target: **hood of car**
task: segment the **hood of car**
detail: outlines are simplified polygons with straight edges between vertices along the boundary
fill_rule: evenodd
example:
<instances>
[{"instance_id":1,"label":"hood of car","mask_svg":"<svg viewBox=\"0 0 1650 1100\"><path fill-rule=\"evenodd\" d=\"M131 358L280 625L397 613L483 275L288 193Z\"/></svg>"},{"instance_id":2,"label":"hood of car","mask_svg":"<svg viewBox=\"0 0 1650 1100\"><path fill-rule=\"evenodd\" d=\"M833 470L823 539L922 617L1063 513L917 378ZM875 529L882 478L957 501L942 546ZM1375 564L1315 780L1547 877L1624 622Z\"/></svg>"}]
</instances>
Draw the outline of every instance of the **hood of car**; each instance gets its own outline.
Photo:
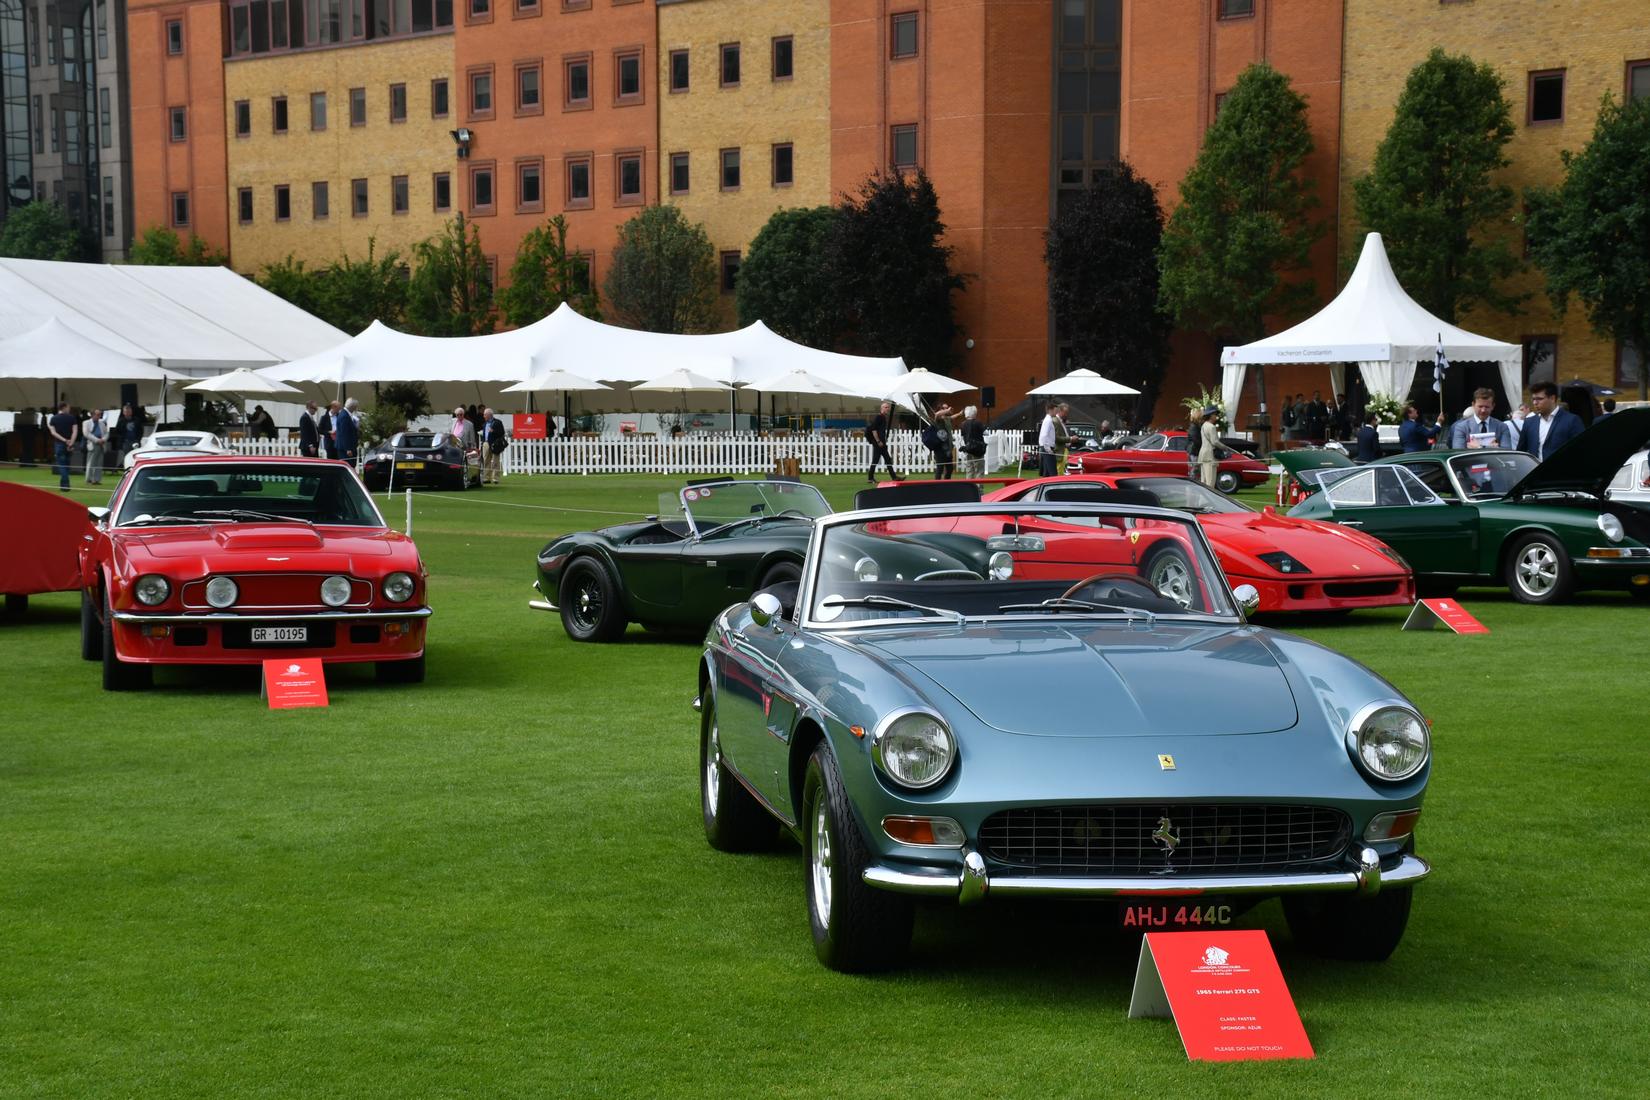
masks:
<instances>
[{"instance_id":1,"label":"hood of car","mask_svg":"<svg viewBox=\"0 0 1650 1100\"><path fill-rule=\"evenodd\" d=\"M1580 491L1603 497L1605 488L1623 464L1650 439L1650 406L1619 411L1607 419L1596 422L1533 469L1505 497L1510 501L1541 492Z\"/></svg>"},{"instance_id":2,"label":"hood of car","mask_svg":"<svg viewBox=\"0 0 1650 1100\"><path fill-rule=\"evenodd\" d=\"M1006 733L1044 736L1235 735L1273 732L1294 727L1298 718L1296 702L1273 649L1249 628L1158 623L1154 628L1117 620L1069 622L993 624L940 632L932 629L863 638L860 647L937 685L983 722Z\"/></svg>"},{"instance_id":3,"label":"hood of car","mask_svg":"<svg viewBox=\"0 0 1650 1100\"><path fill-rule=\"evenodd\" d=\"M1283 466L1286 472L1294 474L1305 470L1329 468L1349 467L1355 464L1349 457L1339 452L1321 448L1298 448L1271 452L1271 459Z\"/></svg>"},{"instance_id":4,"label":"hood of car","mask_svg":"<svg viewBox=\"0 0 1650 1100\"><path fill-rule=\"evenodd\" d=\"M1276 552L1286 553L1316 575L1329 576L1360 574L1371 577L1404 572L1402 565L1382 552L1382 544L1369 534L1336 524L1281 514L1269 508L1261 513L1231 513L1199 515L1198 521L1218 553L1252 559L1263 577L1282 573L1261 561L1259 555ZM1223 560L1222 565L1230 572L1233 565ZM1241 572L1251 572L1248 565Z\"/></svg>"},{"instance_id":5,"label":"hood of car","mask_svg":"<svg viewBox=\"0 0 1650 1100\"><path fill-rule=\"evenodd\" d=\"M198 562L201 570L225 569L288 570L364 571L352 568L353 561L386 558L396 553L397 544L412 545L389 530L337 533L295 524L248 524L244 523L118 531L117 537L128 557L146 556L159 562Z\"/></svg>"}]
</instances>

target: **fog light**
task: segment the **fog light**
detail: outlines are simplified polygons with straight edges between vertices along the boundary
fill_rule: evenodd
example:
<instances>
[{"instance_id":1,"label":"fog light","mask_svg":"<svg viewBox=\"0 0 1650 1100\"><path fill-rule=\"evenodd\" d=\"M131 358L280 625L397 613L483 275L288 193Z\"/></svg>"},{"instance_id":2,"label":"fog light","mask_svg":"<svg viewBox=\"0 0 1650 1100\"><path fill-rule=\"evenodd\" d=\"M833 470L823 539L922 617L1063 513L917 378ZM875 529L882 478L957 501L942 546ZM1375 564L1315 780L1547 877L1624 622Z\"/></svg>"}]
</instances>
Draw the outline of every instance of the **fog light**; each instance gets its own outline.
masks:
<instances>
[{"instance_id":1,"label":"fog light","mask_svg":"<svg viewBox=\"0 0 1650 1100\"><path fill-rule=\"evenodd\" d=\"M885 833L896 842L918 846L956 848L964 844L964 834L959 824L952 819L941 817L934 818L892 815L884 818L882 823Z\"/></svg>"},{"instance_id":2,"label":"fog light","mask_svg":"<svg viewBox=\"0 0 1650 1100\"><path fill-rule=\"evenodd\" d=\"M1401 840L1411 834L1422 811L1419 808L1381 814L1371 820L1364 832L1363 839L1368 842Z\"/></svg>"},{"instance_id":3,"label":"fog light","mask_svg":"<svg viewBox=\"0 0 1650 1100\"><path fill-rule=\"evenodd\" d=\"M1636 586L1641 586L1650 585L1650 574L1638 574L1631 577L1631 583Z\"/></svg>"}]
</instances>

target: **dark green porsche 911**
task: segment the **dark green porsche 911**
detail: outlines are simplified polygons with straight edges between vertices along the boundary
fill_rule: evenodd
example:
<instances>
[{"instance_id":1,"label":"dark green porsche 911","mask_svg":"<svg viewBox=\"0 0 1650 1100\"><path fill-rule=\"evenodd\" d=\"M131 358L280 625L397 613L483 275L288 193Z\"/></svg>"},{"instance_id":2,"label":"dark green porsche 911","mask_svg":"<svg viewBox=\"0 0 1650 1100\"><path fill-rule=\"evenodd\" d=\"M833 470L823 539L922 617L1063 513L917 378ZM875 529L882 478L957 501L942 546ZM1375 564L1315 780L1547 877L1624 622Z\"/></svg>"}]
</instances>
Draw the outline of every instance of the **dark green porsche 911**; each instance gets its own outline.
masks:
<instances>
[{"instance_id":1,"label":"dark green porsche 911","mask_svg":"<svg viewBox=\"0 0 1650 1100\"><path fill-rule=\"evenodd\" d=\"M1425 451L1398 455L1361 467L1325 451L1281 452L1276 456L1312 493L1289 514L1351 525L1385 542L1411 565L1423 594L1446 594L1461 584L1505 585L1521 603L1560 602L1578 590L1625 589L1640 599L1650 598L1650 510L1605 497L1609 481L1650 434L1650 408L1626 410L1595 424L1541 463L1525 452L1496 449Z\"/></svg>"}]
</instances>

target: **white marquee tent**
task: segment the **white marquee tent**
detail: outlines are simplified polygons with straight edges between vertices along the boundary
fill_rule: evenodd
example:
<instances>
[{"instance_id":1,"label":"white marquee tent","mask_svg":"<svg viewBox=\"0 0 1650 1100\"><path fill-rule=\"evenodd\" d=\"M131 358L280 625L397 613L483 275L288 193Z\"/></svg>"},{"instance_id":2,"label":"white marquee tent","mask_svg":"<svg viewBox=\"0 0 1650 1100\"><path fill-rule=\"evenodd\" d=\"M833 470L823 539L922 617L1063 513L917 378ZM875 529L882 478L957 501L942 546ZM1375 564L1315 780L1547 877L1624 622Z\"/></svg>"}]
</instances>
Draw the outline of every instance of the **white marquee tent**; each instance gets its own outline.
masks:
<instances>
[{"instance_id":1,"label":"white marquee tent","mask_svg":"<svg viewBox=\"0 0 1650 1100\"><path fill-rule=\"evenodd\" d=\"M1516 403L1522 392L1522 348L1518 345L1483 337L1442 321L1411 299L1396 279L1379 233L1368 233L1356 268L1337 297L1312 317L1284 331L1249 344L1223 349L1222 391L1227 419L1234 422L1248 366L1257 364L1328 363L1334 392L1344 392L1344 363L1356 361L1369 392L1406 399L1419 364L1431 365L1440 342L1449 362L1498 362L1506 395Z\"/></svg>"},{"instance_id":2,"label":"white marquee tent","mask_svg":"<svg viewBox=\"0 0 1650 1100\"><path fill-rule=\"evenodd\" d=\"M0 340L0 405L10 409L53 406L60 396L79 406L112 408L118 405L122 383L137 384L141 401L159 402L165 384L186 378L115 351L75 331L53 316L32 329Z\"/></svg>"}]
</instances>

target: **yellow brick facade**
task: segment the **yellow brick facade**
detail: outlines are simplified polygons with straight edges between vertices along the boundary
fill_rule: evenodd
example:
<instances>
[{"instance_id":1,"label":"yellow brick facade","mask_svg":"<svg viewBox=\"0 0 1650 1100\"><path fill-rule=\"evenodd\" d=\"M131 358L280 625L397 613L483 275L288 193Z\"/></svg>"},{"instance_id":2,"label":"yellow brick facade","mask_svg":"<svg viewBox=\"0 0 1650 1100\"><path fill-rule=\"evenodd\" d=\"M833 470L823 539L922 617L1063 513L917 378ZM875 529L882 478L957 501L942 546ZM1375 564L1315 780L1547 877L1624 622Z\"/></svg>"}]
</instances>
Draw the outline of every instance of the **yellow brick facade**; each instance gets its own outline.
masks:
<instances>
[{"instance_id":1,"label":"yellow brick facade","mask_svg":"<svg viewBox=\"0 0 1650 1100\"><path fill-rule=\"evenodd\" d=\"M830 203L830 80L829 5L818 0L680 0L658 5L659 193L662 202L676 204L688 219L703 224L717 252L738 251L742 255L768 218L778 209ZM720 86L721 45L740 44L741 69L738 87ZM721 151L740 149L741 181L737 191L720 189ZM773 146L784 143L792 147L793 182L787 186L773 185ZM792 41L792 77L776 80L773 76L773 40L787 35ZM672 52L687 50L691 78L687 92L670 92ZM672 154L688 153L691 186L685 194L672 194ZM733 320L732 296L723 301L726 320Z\"/></svg>"},{"instance_id":2,"label":"yellow brick facade","mask_svg":"<svg viewBox=\"0 0 1650 1100\"><path fill-rule=\"evenodd\" d=\"M1578 150L1590 140L1600 100L1607 91L1620 101L1626 87L1628 62L1650 59L1650 19L1643 4L1612 0L1457 0L1347 0L1345 7L1340 243L1342 255L1354 254L1362 236L1352 192L1353 182L1369 171L1410 70L1435 46L1491 64L1502 77L1516 132L1506 150L1511 163L1501 178L1520 195L1527 186L1551 186L1562 180L1561 150ZM1532 268L1507 286L1531 294L1519 316L1479 309L1459 320L1464 327L1503 340L1519 343L1533 336L1557 336L1557 379L1578 376L1608 385L1615 381L1616 344L1593 334L1577 301L1561 317L1552 311L1540 272ZM1529 124L1529 73L1564 70L1564 114L1561 122Z\"/></svg>"},{"instance_id":3,"label":"yellow brick facade","mask_svg":"<svg viewBox=\"0 0 1650 1100\"><path fill-rule=\"evenodd\" d=\"M448 172L456 210L461 166L449 131L458 126L459 82L453 75L453 35L447 34L225 61L231 264L241 272L252 273L291 254L313 265L333 260L346 252L353 258L365 257L370 239L375 239L378 256L394 248L406 256L413 245L437 232L452 213L434 210L435 174ZM407 96L406 122L390 122L391 84L405 83ZM448 116L432 119L432 80L448 80ZM351 188L355 179L368 180L368 213L364 218L352 215ZM409 203L404 215L392 211L392 178L408 176ZM350 125L350 89L366 89L366 125ZM327 128L317 131L311 127L311 93L326 93ZM313 217L312 183L328 182L328 216ZM251 110L251 135L236 137L236 101L247 100ZM290 187L291 215L288 221L276 221L275 186ZM287 97L288 132L274 133L272 99ZM250 224L239 221L239 190L251 187L254 207Z\"/></svg>"}]
</instances>

